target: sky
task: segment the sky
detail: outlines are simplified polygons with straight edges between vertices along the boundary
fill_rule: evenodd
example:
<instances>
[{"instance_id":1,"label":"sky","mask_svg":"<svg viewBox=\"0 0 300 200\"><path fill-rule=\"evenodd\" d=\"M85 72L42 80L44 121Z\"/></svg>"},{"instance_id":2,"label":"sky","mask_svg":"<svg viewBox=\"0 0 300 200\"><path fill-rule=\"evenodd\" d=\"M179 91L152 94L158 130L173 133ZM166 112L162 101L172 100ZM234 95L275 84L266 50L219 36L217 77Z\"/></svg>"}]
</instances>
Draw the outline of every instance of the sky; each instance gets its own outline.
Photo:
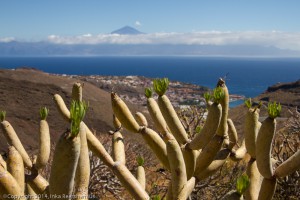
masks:
<instances>
[{"instance_id":1,"label":"sky","mask_svg":"<svg viewBox=\"0 0 300 200\"><path fill-rule=\"evenodd\" d=\"M235 44L244 43L268 45L284 48L300 50L300 27L299 23L300 17L300 0L294 0L170 0L99 0L29 0L25 1L9 0L0 0L0 42L6 42L13 40L24 41L48 41L56 43L150 43L160 43L215 44ZM126 25L131 26L147 34L136 38L124 36L113 36L109 33Z\"/></svg>"}]
</instances>

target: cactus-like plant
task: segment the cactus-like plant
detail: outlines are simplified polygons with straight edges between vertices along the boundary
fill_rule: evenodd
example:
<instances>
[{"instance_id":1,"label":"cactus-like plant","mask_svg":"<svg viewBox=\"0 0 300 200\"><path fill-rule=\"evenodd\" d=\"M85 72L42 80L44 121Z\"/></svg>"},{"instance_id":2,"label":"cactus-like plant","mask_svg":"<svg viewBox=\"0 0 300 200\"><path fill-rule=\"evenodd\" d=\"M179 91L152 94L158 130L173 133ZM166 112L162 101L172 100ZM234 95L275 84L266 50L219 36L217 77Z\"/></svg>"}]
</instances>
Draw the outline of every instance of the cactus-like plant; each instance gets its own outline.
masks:
<instances>
[{"instance_id":1,"label":"cactus-like plant","mask_svg":"<svg viewBox=\"0 0 300 200\"><path fill-rule=\"evenodd\" d=\"M87 105L85 102L78 100L73 100L70 107L70 112L71 128L70 132L67 131L66 133L62 134L57 144L55 149L51 171L49 185L50 194L54 196L53 198L56 199L62 198L69 199L69 196L73 193L74 181L76 173L76 169L78 164L80 154L84 154L81 150L81 143L86 144L85 141L82 142L80 141L82 136L78 137L80 129L85 132L85 126L81 123L86 113ZM82 185L77 183L77 187L82 189ZM82 139L85 140L85 136ZM88 156L87 152L85 156ZM75 192L78 193L78 190Z\"/></svg>"},{"instance_id":2,"label":"cactus-like plant","mask_svg":"<svg viewBox=\"0 0 300 200\"><path fill-rule=\"evenodd\" d=\"M50 155L50 134L48 122L47 123L46 119L49 113L49 109L46 107L42 107L40 110L40 115L41 119L39 129L39 151L35 165L36 168L39 169L45 167L49 159Z\"/></svg>"},{"instance_id":3,"label":"cactus-like plant","mask_svg":"<svg viewBox=\"0 0 300 200\"><path fill-rule=\"evenodd\" d=\"M124 140L122 135L120 131L117 131L113 133L112 144L112 153L114 160L122 163L125 165L126 163L125 151Z\"/></svg>"},{"instance_id":4,"label":"cactus-like plant","mask_svg":"<svg viewBox=\"0 0 300 200\"><path fill-rule=\"evenodd\" d=\"M182 200L187 199L198 181L205 179L216 172L226 161L230 157L234 160L242 160L247 150L251 157L248 163L247 172L249 179L244 175L238 179L236 191L226 194L223 199L241 199L243 194L249 199L271 199L276 188L277 178L284 177L298 169L300 165L300 150L274 170L271 160L271 148L276 128L276 122L275 118L279 116L281 108L280 104L270 102L268 108L269 117L260 125L259 119L259 106L252 109L252 103L250 99L245 103L248 108L245 125L245 139L240 147L238 143L237 133L233 122L228 118L229 100L228 90L224 81L220 79L212 95L205 95L208 109L207 119L201 131L190 142L174 108L166 95L169 83L168 79L156 79L153 86L158 96L158 104L152 97L152 89L146 89L147 104L149 112L159 132L149 129L147 120L141 113L137 114L135 119L126 105L116 94L112 92L112 103L114 114L114 125L116 130L113 134L113 159L108 153L100 142L82 120L88 107L82 100L82 85L78 83L74 84L72 92L73 100L69 111L62 98L57 93L54 97L55 102L64 119L71 123L71 132L68 131L62 134L56 146L53 159L49 183L37 171L48 163L49 152L43 153L42 149L50 150L49 128L46 119L49 111L46 107L40 110L41 117L40 130L40 148L35 167L32 167L32 163L12 127L5 119L5 112L0 112L1 125L9 144L21 155L18 164L24 162L25 166L31 171L31 175L26 175L27 189L27 194L50 194L52 199L69 198L71 194L75 194L75 199L87 199L87 188L89 175L88 150L90 150L104 162L115 174L134 199L150 199L146 191L146 179L143 158L137 158L138 165L136 178L125 165L125 155L123 137L120 131L122 126L129 131L141 134L146 143L155 154L164 167L171 172L171 179L168 189L167 199L177 199ZM19 173L23 174L22 170L16 173L11 161L7 163L0 158L0 194L24 195L24 181L20 178ZM261 174L264 178L261 184Z\"/></svg>"},{"instance_id":5,"label":"cactus-like plant","mask_svg":"<svg viewBox=\"0 0 300 200\"><path fill-rule=\"evenodd\" d=\"M153 121L156 128L157 128L158 132L162 134L165 140L167 138L165 138L168 134L170 132L166 122L156 101L152 98L152 89L148 88L146 88L145 91L145 95L147 98L147 107L150 115Z\"/></svg>"},{"instance_id":6,"label":"cactus-like plant","mask_svg":"<svg viewBox=\"0 0 300 200\"><path fill-rule=\"evenodd\" d=\"M32 166L32 162L30 158L22 144L14 129L11 124L7 121L5 119L5 114L6 114L3 110L1 113L3 121L1 121L1 127L3 131L4 135L7 140L8 144L15 147L22 157L25 167L29 168L30 170Z\"/></svg>"},{"instance_id":7,"label":"cactus-like plant","mask_svg":"<svg viewBox=\"0 0 300 200\"><path fill-rule=\"evenodd\" d=\"M137 163L138 165L136 174L137 178L137 179L141 185L145 190L146 187L146 179L145 170L143 166L145 161L143 157L142 156L138 156L137 159Z\"/></svg>"},{"instance_id":8,"label":"cactus-like plant","mask_svg":"<svg viewBox=\"0 0 300 200\"><path fill-rule=\"evenodd\" d=\"M81 121L80 126L79 134L81 143L80 146L80 154L76 171L75 178L75 184L74 189L75 199L78 200L88 200L88 189L90 177L90 163L88 146L86 136L86 131L85 127Z\"/></svg>"},{"instance_id":9,"label":"cactus-like plant","mask_svg":"<svg viewBox=\"0 0 300 200\"><path fill-rule=\"evenodd\" d=\"M123 126L125 128L130 131L137 133L139 132L140 127L139 125L133 116L131 112L123 100L115 93L111 93L111 99L113 111L115 116L119 119Z\"/></svg>"},{"instance_id":10,"label":"cactus-like plant","mask_svg":"<svg viewBox=\"0 0 300 200\"><path fill-rule=\"evenodd\" d=\"M24 190L22 190L15 178L7 171L2 167L0 165L0 185L1 185L0 189L0 193L1 199L10 199L11 196L17 197L22 200L24 200L26 199L24 195Z\"/></svg>"},{"instance_id":11,"label":"cactus-like plant","mask_svg":"<svg viewBox=\"0 0 300 200\"><path fill-rule=\"evenodd\" d=\"M171 132L179 143L181 144L185 144L188 140L187 134L179 118L178 117L176 112L169 99L165 94L167 90L169 85L169 81L166 77L162 79L155 79L153 82L153 87L155 91L159 96L158 100L158 104L162 114Z\"/></svg>"},{"instance_id":12,"label":"cactus-like plant","mask_svg":"<svg viewBox=\"0 0 300 200\"><path fill-rule=\"evenodd\" d=\"M23 161L21 156L14 146L10 146L8 150L7 169L7 170L14 178L17 182L21 190L24 191L25 187L25 185L24 166Z\"/></svg>"},{"instance_id":13,"label":"cactus-like plant","mask_svg":"<svg viewBox=\"0 0 300 200\"><path fill-rule=\"evenodd\" d=\"M222 110L221 105L217 103L212 103L208 110L208 113L205 124L201 130L201 132L196 135L192 140L191 142L187 144L187 148L190 148L195 150L198 149L202 149L207 145L214 135L215 134L218 127L219 126L222 114Z\"/></svg>"},{"instance_id":14,"label":"cactus-like plant","mask_svg":"<svg viewBox=\"0 0 300 200\"><path fill-rule=\"evenodd\" d=\"M281 108L280 104L276 104L276 102L272 103L269 103L268 109L269 117L267 118L263 121L257 137L256 146L256 154L257 164L259 171L265 179L266 178L270 178L274 175L273 166L271 159L272 144L273 142L276 130L276 122L275 117L279 116L279 112Z\"/></svg>"}]
</instances>

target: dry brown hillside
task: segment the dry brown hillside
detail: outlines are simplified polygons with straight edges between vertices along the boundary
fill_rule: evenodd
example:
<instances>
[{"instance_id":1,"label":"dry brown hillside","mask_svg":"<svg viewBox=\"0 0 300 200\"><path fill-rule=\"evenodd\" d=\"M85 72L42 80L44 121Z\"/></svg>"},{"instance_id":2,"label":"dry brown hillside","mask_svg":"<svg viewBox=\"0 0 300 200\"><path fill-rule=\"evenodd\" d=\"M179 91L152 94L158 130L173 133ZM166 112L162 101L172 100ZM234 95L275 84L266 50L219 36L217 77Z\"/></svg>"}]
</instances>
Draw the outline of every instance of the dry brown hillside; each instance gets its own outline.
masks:
<instances>
[{"instance_id":1,"label":"dry brown hillside","mask_svg":"<svg viewBox=\"0 0 300 200\"><path fill-rule=\"evenodd\" d=\"M6 110L6 118L13 126L27 150L32 151L36 150L37 144L39 117L39 111L40 107L47 106L50 110L48 118L52 141L56 140L60 134L64 132L69 125L62 119L57 110L53 101L53 95L57 93L61 95L69 106L72 86L76 79L67 77L58 76L27 68L22 69L12 70L0 70L0 110ZM91 129L95 130L99 133L106 133L112 129L112 111L110 101L110 94L102 90L91 84L84 82L84 89L83 98L89 102L89 108L85 121ZM7 148L7 144L2 132L0 135L0 150L2 151Z\"/></svg>"}]
</instances>

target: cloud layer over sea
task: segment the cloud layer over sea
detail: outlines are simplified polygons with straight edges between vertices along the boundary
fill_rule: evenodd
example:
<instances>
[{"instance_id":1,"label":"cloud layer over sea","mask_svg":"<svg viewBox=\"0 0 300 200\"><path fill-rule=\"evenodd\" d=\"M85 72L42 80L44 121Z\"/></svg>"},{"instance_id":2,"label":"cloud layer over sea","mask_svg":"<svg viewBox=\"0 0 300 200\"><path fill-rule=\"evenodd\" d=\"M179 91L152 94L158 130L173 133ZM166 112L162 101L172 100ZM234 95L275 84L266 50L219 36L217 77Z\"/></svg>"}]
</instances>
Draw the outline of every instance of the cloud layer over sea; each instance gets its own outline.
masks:
<instances>
[{"instance_id":1,"label":"cloud layer over sea","mask_svg":"<svg viewBox=\"0 0 300 200\"><path fill-rule=\"evenodd\" d=\"M97 34L99 35L86 34L75 36L66 36L52 35L48 36L47 41L57 44L176 44L199 45L249 45L272 46L282 49L300 50L300 33L294 33L275 31L266 32L262 31L247 31L233 32L229 31L225 32L217 31L203 31L201 32L182 33L172 32L166 32L132 35L110 34Z\"/></svg>"}]
</instances>

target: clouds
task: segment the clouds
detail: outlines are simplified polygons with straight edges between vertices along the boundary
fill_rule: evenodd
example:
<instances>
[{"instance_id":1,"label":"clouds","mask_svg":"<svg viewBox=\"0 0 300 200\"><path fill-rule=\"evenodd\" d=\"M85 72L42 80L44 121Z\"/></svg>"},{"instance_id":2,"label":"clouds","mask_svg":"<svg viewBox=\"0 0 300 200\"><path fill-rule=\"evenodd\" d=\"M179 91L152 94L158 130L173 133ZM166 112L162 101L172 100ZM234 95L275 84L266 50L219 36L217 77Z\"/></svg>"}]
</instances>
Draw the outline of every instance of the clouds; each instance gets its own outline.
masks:
<instances>
[{"instance_id":1,"label":"clouds","mask_svg":"<svg viewBox=\"0 0 300 200\"><path fill-rule=\"evenodd\" d=\"M176 44L199 45L253 45L270 46L274 46L278 48L285 49L300 50L300 33L294 33L274 31L265 32L261 31L253 31L233 32L229 31L225 32L217 31L202 31L198 32L185 33L169 32L165 32L145 34L135 35L106 34L101 34L97 35L87 34L77 36L67 37L55 35L48 36L48 41L53 43L60 44Z\"/></svg>"},{"instance_id":2,"label":"clouds","mask_svg":"<svg viewBox=\"0 0 300 200\"><path fill-rule=\"evenodd\" d=\"M137 27L143 25L139 22L141 21L136 21L135 23L135 27L136 25Z\"/></svg>"},{"instance_id":3,"label":"clouds","mask_svg":"<svg viewBox=\"0 0 300 200\"><path fill-rule=\"evenodd\" d=\"M193 32L184 33L172 32L160 32L156 33L132 35L110 34L103 34L93 35L89 33L76 36L66 36L52 35L48 36L46 40L51 43L60 44L172 44L201 45L249 45L272 46L282 49L300 50L300 32L263 31L195 31ZM5 37L0 39L1 43L16 41L15 37Z\"/></svg>"},{"instance_id":4,"label":"clouds","mask_svg":"<svg viewBox=\"0 0 300 200\"><path fill-rule=\"evenodd\" d=\"M0 38L0 42L4 42L5 43L15 41L15 38L13 37L7 37L3 38Z\"/></svg>"}]
</instances>

